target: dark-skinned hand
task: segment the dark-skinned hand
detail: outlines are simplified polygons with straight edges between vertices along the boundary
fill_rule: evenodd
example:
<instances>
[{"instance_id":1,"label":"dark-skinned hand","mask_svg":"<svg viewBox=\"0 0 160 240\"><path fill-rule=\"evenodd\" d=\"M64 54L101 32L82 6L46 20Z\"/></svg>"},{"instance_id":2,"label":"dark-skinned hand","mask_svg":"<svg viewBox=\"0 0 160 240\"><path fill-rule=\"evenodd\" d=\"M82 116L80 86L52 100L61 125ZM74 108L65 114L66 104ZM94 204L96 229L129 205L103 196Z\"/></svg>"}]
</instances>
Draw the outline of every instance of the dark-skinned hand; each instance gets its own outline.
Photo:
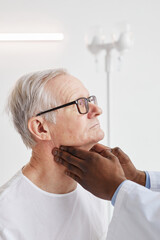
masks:
<instances>
[{"instance_id":1,"label":"dark-skinned hand","mask_svg":"<svg viewBox=\"0 0 160 240\"><path fill-rule=\"evenodd\" d=\"M100 154L105 157L105 150L107 149L109 150L118 158L121 165L125 174L125 177L129 180L133 181L144 186L145 186L146 178L146 176L144 172L136 169L132 162L128 156L128 155L123 152L119 147L111 148L105 146L101 144L95 144L90 151L99 153Z\"/></svg>"},{"instance_id":2,"label":"dark-skinned hand","mask_svg":"<svg viewBox=\"0 0 160 240\"><path fill-rule=\"evenodd\" d=\"M88 151L73 147L68 147L60 147L60 149L56 148L55 147L53 151L54 159L57 163L64 165L67 169L66 174L75 180L80 184L87 190L96 196L103 199L110 200L117 188L126 178L124 172L118 159L111 151L107 149L103 150L103 156L96 152Z\"/></svg>"}]
</instances>

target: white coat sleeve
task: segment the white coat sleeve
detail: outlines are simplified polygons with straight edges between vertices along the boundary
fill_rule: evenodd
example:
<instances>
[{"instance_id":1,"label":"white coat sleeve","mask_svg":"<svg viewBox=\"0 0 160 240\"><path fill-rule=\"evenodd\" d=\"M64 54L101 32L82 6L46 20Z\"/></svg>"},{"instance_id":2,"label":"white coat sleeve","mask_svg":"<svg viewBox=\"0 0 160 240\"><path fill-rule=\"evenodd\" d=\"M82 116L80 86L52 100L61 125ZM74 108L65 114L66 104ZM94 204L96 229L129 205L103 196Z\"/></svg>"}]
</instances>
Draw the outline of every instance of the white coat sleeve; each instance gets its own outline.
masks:
<instances>
[{"instance_id":1,"label":"white coat sleeve","mask_svg":"<svg viewBox=\"0 0 160 240\"><path fill-rule=\"evenodd\" d=\"M160 192L160 172L148 172L150 177L150 182L151 188L149 188L153 191L155 191Z\"/></svg>"},{"instance_id":2,"label":"white coat sleeve","mask_svg":"<svg viewBox=\"0 0 160 240\"><path fill-rule=\"evenodd\" d=\"M118 193L115 204L114 209L113 215L108 231L107 240L160 240L160 193L152 191L131 181L127 180L124 183Z\"/></svg>"}]
</instances>

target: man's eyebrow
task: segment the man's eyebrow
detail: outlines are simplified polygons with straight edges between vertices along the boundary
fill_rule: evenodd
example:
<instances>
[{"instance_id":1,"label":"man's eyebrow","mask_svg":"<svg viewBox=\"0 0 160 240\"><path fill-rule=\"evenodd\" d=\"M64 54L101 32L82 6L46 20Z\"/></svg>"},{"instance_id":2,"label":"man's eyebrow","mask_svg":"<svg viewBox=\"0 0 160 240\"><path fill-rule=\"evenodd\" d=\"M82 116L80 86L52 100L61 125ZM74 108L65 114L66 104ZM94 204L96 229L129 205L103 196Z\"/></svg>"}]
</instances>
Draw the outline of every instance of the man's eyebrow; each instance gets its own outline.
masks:
<instances>
[{"instance_id":1,"label":"man's eyebrow","mask_svg":"<svg viewBox=\"0 0 160 240\"><path fill-rule=\"evenodd\" d=\"M70 101L74 101L80 98L87 98L91 95L89 93L88 94L84 94L76 95L78 96L74 98L70 97L69 100Z\"/></svg>"}]
</instances>

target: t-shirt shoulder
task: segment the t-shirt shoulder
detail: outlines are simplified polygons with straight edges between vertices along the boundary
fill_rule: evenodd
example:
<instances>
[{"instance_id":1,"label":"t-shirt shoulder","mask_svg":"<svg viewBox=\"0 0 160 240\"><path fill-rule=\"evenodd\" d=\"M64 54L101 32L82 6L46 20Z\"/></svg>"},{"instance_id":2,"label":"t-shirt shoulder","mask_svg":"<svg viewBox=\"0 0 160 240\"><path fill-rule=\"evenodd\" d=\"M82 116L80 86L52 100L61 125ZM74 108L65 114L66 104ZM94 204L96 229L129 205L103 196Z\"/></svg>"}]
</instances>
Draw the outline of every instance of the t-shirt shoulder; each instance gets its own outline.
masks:
<instances>
[{"instance_id":1,"label":"t-shirt shoulder","mask_svg":"<svg viewBox=\"0 0 160 240\"><path fill-rule=\"evenodd\" d=\"M12 178L3 185L0 187L0 201L8 194L6 193L10 193L13 188L14 190L14 187L17 183L19 181L22 179L22 172L20 169Z\"/></svg>"}]
</instances>

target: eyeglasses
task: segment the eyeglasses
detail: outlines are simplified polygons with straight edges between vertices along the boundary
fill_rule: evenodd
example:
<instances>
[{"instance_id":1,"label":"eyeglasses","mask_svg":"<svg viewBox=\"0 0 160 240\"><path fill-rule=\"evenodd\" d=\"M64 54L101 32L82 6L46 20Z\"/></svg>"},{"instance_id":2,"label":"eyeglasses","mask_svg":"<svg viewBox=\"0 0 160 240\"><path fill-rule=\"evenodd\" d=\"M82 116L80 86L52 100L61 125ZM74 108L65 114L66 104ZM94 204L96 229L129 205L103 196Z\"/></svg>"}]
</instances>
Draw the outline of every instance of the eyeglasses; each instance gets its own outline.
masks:
<instances>
[{"instance_id":1,"label":"eyeglasses","mask_svg":"<svg viewBox=\"0 0 160 240\"><path fill-rule=\"evenodd\" d=\"M83 97L76 100L60 106L53 108L50 109L39 113L35 116L39 116L46 113L57 110L58 109L69 106L75 104L76 104L78 111L80 114L84 114L88 113L89 109L89 103L93 103L93 104L97 105L97 100L95 96L91 96L87 98Z\"/></svg>"}]
</instances>

